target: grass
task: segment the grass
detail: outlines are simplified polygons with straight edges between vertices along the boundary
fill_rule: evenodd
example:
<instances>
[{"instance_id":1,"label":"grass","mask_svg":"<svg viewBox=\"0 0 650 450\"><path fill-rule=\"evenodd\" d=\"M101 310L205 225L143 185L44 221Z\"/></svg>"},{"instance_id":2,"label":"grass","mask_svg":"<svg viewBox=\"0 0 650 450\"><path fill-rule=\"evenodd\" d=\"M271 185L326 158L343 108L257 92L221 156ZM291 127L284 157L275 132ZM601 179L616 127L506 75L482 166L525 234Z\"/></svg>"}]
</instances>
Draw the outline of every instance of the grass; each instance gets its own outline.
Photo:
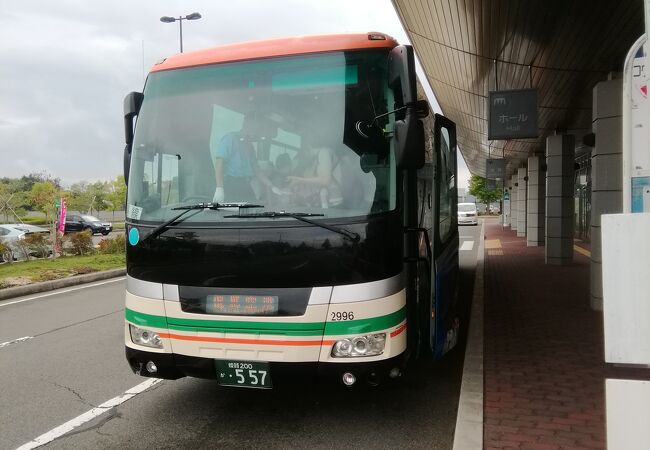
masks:
<instances>
[{"instance_id":1,"label":"grass","mask_svg":"<svg viewBox=\"0 0 650 450\"><path fill-rule=\"evenodd\" d=\"M86 256L75 256L61 257L54 259L41 259L0 265L0 288L29 283L64 278L75 275L125 267L125 256L122 252L118 254L102 254Z\"/></svg>"},{"instance_id":2,"label":"grass","mask_svg":"<svg viewBox=\"0 0 650 450\"><path fill-rule=\"evenodd\" d=\"M46 222L45 217L35 216L31 216L29 217L23 217L22 220L25 224L28 224L40 226L51 225L51 222Z\"/></svg>"}]
</instances>

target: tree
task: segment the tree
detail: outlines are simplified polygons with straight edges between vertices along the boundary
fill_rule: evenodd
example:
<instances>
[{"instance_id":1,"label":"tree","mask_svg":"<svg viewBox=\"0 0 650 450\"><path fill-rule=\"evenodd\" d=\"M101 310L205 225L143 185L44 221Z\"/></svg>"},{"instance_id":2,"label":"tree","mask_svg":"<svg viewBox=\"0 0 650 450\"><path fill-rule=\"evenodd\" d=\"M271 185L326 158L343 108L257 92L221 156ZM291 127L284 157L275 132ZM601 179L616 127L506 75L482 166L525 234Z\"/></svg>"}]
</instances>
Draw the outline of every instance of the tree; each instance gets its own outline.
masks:
<instances>
[{"instance_id":1,"label":"tree","mask_svg":"<svg viewBox=\"0 0 650 450\"><path fill-rule=\"evenodd\" d=\"M111 182L106 182L98 181L89 185L89 192L91 196L90 212L92 213L93 210L97 212L110 209L110 201L107 199L111 192Z\"/></svg>"},{"instance_id":2,"label":"tree","mask_svg":"<svg viewBox=\"0 0 650 450\"><path fill-rule=\"evenodd\" d=\"M485 178L474 175L471 175L469 182L469 193L475 197L480 202L485 204L488 211L489 211L489 203L499 201L502 197L502 188L498 187L495 189L487 189Z\"/></svg>"},{"instance_id":3,"label":"tree","mask_svg":"<svg viewBox=\"0 0 650 450\"><path fill-rule=\"evenodd\" d=\"M24 192L21 190L21 186L18 179L2 178L4 179L0 179L0 212L4 217L4 222L13 222L20 218L19 217L24 215L26 209L31 209L29 205L28 192Z\"/></svg>"},{"instance_id":4,"label":"tree","mask_svg":"<svg viewBox=\"0 0 650 450\"><path fill-rule=\"evenodd\" d=\"M116 210L117 211L121 211L125 210L126 206L126 197L127 187L123 175L118 175L116 179L110 182L110 192L106 197L105 202L109 204L110 208L109 208L113 213L113 217Z\"/></svg>"},{"instance_id":5,"label":"tree","mask_svg":"<svg viewBox=\"0 0 650 450\"><path fill-rule=\"evenodd\" d=\"M45 214L47 222L49 213L54 213L56 209L54 204L56 199L59 195L59 190L52 181L40 181L33 184L29 196L30 204L36 209L44 213Z\"/></svg>"},{"instance_id":6,"label":"tree","mask_svg":"<svg viewBox=\"0 0 650 450\"><path fill-rule=\"evenodd\" d=\"M67 206L68 210L73 211L86 212L90 206L92 198L89 192L89 185L87 181L83 181L78 183L73 184L70 189L70 198L67 199Z\"/></svg>"}]
</instances>

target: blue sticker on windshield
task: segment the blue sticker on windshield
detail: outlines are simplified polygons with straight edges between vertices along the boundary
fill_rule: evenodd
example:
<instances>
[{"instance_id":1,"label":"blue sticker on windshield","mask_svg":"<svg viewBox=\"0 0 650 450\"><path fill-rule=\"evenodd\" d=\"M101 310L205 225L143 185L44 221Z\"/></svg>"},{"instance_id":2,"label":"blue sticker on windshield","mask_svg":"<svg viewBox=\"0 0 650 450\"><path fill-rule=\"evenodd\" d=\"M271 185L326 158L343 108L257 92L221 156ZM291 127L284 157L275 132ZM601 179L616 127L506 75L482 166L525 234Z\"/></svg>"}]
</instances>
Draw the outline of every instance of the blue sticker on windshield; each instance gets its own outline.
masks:
<instances>
[{"instance_id":1,"label":"blue sticker on windshield","mask_svg":"<svg viewBox=\"0 0 650 450\"><path fill-rule=\"evenodd\" d=\"M135 246L139 241L139 232L137 228L134 227L129 230L128 238L130 245Z\"/></svg>"}]
</instances>

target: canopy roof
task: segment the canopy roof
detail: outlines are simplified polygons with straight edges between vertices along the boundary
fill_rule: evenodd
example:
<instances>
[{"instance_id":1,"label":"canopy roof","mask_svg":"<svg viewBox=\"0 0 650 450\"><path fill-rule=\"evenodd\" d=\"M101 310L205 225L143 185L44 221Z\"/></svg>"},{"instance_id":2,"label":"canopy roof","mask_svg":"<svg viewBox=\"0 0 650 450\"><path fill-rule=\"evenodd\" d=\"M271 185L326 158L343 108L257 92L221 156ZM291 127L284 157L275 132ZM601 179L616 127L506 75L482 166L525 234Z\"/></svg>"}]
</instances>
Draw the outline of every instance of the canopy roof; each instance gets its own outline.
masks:
<instances>
[{"instance_id":1,"label":"canopy roof","mask_svg":"<svg viewBox=\"0 0 650 450\"><path fill-rule=\"evenodd\" d=\"M444 114L456 123L460 149L472 174L485 176L485 160L488 156L508 158L507 175L511 174L530 155L544 151L546 137L558 131L566 131L580 136L591 131L592 113L592 89L597 82L607 79L610 73L622 72L625 55L633 43L643 32L643 0L603 0L581 1L552 0L392 0ZM528 88L538 88L539 137L535 139L488 141L487 100L489 91Z\"/></svg>"}]
</instances>

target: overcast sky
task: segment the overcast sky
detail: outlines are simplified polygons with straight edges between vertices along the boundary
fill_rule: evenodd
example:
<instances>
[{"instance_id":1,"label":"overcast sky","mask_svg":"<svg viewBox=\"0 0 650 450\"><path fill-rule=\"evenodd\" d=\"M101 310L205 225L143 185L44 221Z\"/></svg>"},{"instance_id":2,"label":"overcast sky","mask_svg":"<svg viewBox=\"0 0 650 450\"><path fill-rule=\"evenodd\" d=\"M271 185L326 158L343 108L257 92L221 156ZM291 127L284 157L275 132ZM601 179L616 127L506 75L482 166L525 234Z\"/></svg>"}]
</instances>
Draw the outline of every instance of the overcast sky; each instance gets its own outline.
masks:
<instances>
[{"instance_id":1,"label":"overcast sky","mask_svg":"<svg viewBox=\"0 0 650 450\"><path fill-rule=\"evenodd\" d=\"M109 180L122 173L123 137L122 101L129 91L141 91L146 73L155 62L179 51L178 23L161 23L158 18L165 15L177 16L197 12L202 13L203 19L183 23L184 50L188 51L236 42L306 34L379 31L392 35L402 44L408 41L390 0L331 0L324 2L305 0L240 0L236 1L118 0L107 2L92 2L76 0L35 0L29 1L3 2L0 22L0 176L17 177L33 172L46 171L67 185L82 180ZM459 168L460 187L466 186L467 172L462 161Z\"/></svg>"}]
</instances>

